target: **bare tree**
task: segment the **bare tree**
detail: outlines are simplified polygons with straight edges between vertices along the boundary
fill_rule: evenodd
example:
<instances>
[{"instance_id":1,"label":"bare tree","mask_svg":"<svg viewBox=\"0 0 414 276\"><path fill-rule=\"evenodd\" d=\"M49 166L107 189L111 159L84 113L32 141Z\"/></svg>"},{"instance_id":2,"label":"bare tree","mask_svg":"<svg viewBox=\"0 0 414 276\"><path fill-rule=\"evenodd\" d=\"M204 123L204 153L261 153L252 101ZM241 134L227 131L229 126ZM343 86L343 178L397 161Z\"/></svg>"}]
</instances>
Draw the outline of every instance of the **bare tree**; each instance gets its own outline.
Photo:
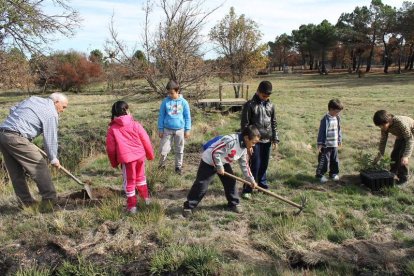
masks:
<instances>
[{"instance_id":1,"label":"bare tree","mask_svg":"<svg viewBox=\"0 0 414 276\"><path fill-rule=\"evenodd\" d=\"M144 6L145 19L142 45L146 59L144 60L135 58L133 54L130 54L126 47L119 39L112 20L110 28L111 40L110 45L117 53L117 60L127 65L130 69L138 74L144 74L145 78L153 91L161 96L165 96L165 83L167 79L172 79L178 82L183 90L192 87L187 92L187 96L199 98L204 92L206 80L210 73L209 67L204 64L203 57L205 53L202 46L204 42L201 32L208 16L218 8L207 11L202 10L204 0L160 0L158 7L164 15L158 23L158 27L156 31L152 33L150 21L151 16L154 11L154 5L148 0Z\"/></svg>"},{"instance_id":2,"label":"bare tree","mask_svg":"<svg viewBox=\"0 0 414 276\"><path fill-rule=\"evenodd\" d=\"M12 0L1 0L0 11L0 47L6 49L12 47L17 47L23 52L39 53L52 40L51 36L57 33L67 36L73 35L76 28L79 25L80 19L77 11L73 9L67 4L68 0ZM44 11L44 6L49 3L61 10L55 14L51 14Z\"/></svg>"}]
</instances>

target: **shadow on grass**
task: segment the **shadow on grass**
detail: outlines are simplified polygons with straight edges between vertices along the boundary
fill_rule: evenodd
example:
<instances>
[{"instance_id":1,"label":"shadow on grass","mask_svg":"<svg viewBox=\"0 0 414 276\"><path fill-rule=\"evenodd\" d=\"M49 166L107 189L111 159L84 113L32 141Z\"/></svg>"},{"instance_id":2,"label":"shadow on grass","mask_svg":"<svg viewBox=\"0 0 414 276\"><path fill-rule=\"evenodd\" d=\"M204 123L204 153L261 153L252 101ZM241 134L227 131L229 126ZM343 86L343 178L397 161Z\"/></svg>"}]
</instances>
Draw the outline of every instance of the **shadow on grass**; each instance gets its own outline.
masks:
<instances>
[{"instance_id":1,"label":"shadow on grass","mask_svg":"<svg viewBox=\"0 0 414 276\"><path fill-rule=\"evenodd\" d=\"M8 204L1 204L0 207L0 213L3 215L13 215L18 213L21 212L22 209L20 208L16 205L16 206Z\"/></svg>"},{"instance_id":2,"label":"shadow on grass","mask_svg":"<svg viewBox=\"0 0 414 276\"><path fill-rule=\"evenodd\" d=\"M362 184L360 178L359 174L347 175L342 175L339 181L334 181L330 178L327 183L321 184L318 179L313 176L306 174L298 174L294 175L288 174L280 174L279 177L288 188L297 189L306 189L321 191L325 192L328 191L333 191L337 193L353 195L351 194L360 194L364 195L370 193L371 191L369 188Z\"/></svg>"}]
</instances>

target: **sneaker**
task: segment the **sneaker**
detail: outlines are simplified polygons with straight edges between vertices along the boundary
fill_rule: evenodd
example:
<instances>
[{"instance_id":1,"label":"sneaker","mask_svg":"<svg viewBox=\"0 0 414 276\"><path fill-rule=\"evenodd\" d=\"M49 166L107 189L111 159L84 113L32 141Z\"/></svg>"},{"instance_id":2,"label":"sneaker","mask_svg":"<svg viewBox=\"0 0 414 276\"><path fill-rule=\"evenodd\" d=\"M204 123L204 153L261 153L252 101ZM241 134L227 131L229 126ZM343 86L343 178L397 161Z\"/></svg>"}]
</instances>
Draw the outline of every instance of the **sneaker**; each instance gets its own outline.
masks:
<instances>
[{"instance_id":1,"label":"sneaker","mask_svg":"<svg viewBox=\"0 0 414 276\"><path fill-rule=\"evenodd\" d=\"M182 213L183 217L187 218L192 216L192 209L188 208L184 208Z\"/></svg>"},{"instance_id":2,"label":"sneaker","mask_svg":"<svg viewBox=\"0 0 414 276\"><path fill-rule=\"evenodd\" d=\"M182 169L183 168L177 167L176 166L175 171L178 175L182 175Z\"/></svg>"},{"instance_id":3,"label":"sneaker","mask_svg":"<svg viewBox=\"0 0 414 276\"><path fill-rule=\"evenodd\" d=\"M251 198L251 193L242 193L242 198L246 200L250 200Z\"/></svg>"},{"instance_id":4,"label":"sneaker","mask_svg":"<svg viewBox=\"0 0 414 276\"><path fill-rule=\"evenodd\" d=\"M335 181L339 181L340 180L339 175L335 174L336 175L332 175L332 180Z\"/></svg>"},{"instance_id":5,"label":"sneaker","mask_svg":"<svg viewBox=\"0 0 414 276\"><path fill-rule=\"evenodd\" d=\"M137 212L137 208L135 207L133 207L129 209L126 211L130 214L136 214Z\"/></svg>"},{"instance_id":6,"label":"sneaker","mask_svg":"<svg viewBox=\"0 0 414 276\"><path fill-rule=\"evenodd\" d=\"M151 200L152 199L149 198L145 199L145 205L147 205L147 206L151 204Z\"/></svg>"},{"instance_id":7,"label":"sneaker","mask_svg":"<svg viewBox=\"0 0 414 276\"><path fill-rule=\"evenodd\" d=\"M321 184L323 184L327 182L328 180L329 179L325 176L322 176L319 180Z\"/></svg>"},{"instance_id":8,"label":"sneaker","mask_svg":"<svg viewBox=\"0 0 414 276\"><path fill-rule=\"evenodd\" d=\"M233 205L229 207L231 211L235 212L236 213L242 213L243 211L241 206L239 205Z\"/></svg>"}]
</instances>

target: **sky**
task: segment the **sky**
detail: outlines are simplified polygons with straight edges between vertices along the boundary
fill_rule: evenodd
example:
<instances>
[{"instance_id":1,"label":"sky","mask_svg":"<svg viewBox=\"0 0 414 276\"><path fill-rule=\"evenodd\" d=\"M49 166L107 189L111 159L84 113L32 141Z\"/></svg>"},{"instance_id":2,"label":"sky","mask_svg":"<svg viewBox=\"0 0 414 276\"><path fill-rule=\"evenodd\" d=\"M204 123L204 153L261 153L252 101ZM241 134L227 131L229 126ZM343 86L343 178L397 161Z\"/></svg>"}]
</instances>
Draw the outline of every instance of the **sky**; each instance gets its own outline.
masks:
<instances>
[{"instance_id":1,"label":"sky","mask_svg":"<svg viewBox=\"0 0 414 276\"><path fill-rule=\"evenodd\" d=\"M334 25L342 13L350 13L358 6L370 6L370 0L244 0L206 0L203 5L204 10L210 10L216 7L220 7L209 16L202 32L206 40L209 30L229 13L230 7L234 7L236 15L242 14L258 23L259 28L263 35L262 42L274 41L276 37L284 33L290 35L292 30L298 29L303 24L319 24L325 19ZM143 8L144 0L120 0L116 1L106 0L70 0L69 5L79 11L82 20L81 25L76 31L76 35L70 38L55 37L56 41L49 46L54 50L74 50L85 53L98 49L103 52L105 43L110 37L109 28L112 17L118 38L126 44L131 51L141 49L141 40L145 18ZM162 15L156 5L157 0L152 0L155 5L150 21L153 27L160 21ZM403 0L382 0L383 3L399 9L402 5ZM206 58L211 58L215 56L215 51L206 49Z\"/></svg>"}]
</instances>

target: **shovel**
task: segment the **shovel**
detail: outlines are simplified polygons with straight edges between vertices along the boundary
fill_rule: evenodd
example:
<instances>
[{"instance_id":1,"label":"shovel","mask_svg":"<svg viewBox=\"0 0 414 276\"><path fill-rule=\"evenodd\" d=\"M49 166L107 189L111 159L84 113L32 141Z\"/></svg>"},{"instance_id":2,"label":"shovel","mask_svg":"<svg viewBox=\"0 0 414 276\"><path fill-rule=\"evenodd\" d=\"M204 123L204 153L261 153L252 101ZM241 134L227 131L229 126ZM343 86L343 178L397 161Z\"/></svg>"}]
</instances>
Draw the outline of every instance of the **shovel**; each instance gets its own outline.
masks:
<instances>
[{"instance_id":1,"label":"shovel","mask_svg":"<svg viewBox=\"0 0 414 276\"><path fill-rule=\"evenodd\" d=\"M256 188L264 193L272 196L289 204L299 209L299 211L295 214L297 215L301 213L305 207L307 199L303 196L301 198L301 205L300 205L272 192L265 189L261 187L257 186ZM226 172L223 174L232 178L250 186L251 186L251 183L248 181L236 176Z\"/></svg>"},{"instance_id":2,"label":"shovel","mask_svg":"<svg viewBox=\"0 0 414 276\"><path fill-rule=\"evenodd\" d=\"M86 191L88 196L90 199L94 199L91 188L89 184L84 183L72 174L72 173L62 166L60 166L60 169L79 184L79 185L83 186ZM47 154L43 150L38 147L38 149L44 157L47 157Z\"/></svg>"}]
</instances>

